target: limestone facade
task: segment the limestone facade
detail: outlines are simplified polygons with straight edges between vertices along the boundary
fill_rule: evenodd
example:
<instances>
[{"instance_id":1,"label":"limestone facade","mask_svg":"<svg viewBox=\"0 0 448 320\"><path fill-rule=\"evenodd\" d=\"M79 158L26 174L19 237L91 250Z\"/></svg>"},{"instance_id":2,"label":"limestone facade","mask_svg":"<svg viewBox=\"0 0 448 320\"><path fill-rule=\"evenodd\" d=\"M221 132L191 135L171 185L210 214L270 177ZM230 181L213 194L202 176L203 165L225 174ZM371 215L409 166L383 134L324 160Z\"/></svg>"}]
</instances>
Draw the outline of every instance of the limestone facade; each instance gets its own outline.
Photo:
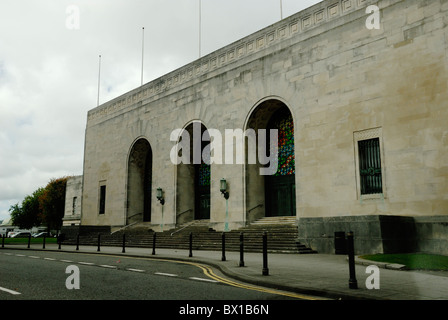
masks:
<instances>
[{"instance_id":1,"label":"limestone facade","mask_svg":"<svg viewBox=\"0 0 448 320\"><path fill-rule=\"evenodd\" d=\"M65 204L65 209L63 221L63 226L79 225L81 221L82 199L82 182L83 176L74 176L67 179L66 189Z\"/></svg>"},{"instance_id":2,"label":"limestone facade","mask_svg":"<svg viewBox=\"0 0 448 320\"><path fill-rule=\"evenodd\" d=\"M428 1L412 0L326 0L214 52L89 111L85 140L81 225L122 227L136 221L146 222L153 230L169 229L194 218L194 181L190 167L172 164L169 155L179 136L172 139L173 129L186 129L196 121L209 129L216 129L224 135L225 129L265 128L270 116L280 107L286 107L292 115L294 126L295 180L295 214L302 237L311 243L321 241L322 229L300 229L301 220L333 218L382 216L435 217L448 222L448 92L447 88L448 2L441 0ZM210 165L210 226L217 230L238 228L268 214L264 179L257 173L260 165L215 163ZM359 141L378 138L380 164L377 168L382 192L362 195ZM368 29L365 23L371 15L365 9L372 4L379 7L380 29ZM227 203L220 191L220 181L226 178L229 195ZM156 198L158 188L162 188L165 204L161 204ZM151 162L151 171L144 169Z\"/></svg>"}]
</instances>

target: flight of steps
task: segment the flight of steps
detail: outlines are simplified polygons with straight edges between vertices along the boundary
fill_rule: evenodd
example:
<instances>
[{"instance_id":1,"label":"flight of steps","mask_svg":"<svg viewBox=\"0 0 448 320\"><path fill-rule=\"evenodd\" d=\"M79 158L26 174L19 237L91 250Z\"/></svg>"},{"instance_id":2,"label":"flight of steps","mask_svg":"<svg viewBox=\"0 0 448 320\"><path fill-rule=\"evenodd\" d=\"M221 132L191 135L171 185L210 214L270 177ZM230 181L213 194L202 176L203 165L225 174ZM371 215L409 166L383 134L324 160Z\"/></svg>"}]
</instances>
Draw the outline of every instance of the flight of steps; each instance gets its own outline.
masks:
<instances>
[{"instance_id":1,"label":"flight of steps","mask_svg":"<svg viewBox=\"0 0 448 320\"><path fill-rule=\"evenodd\" d=\"M240 251L240 234L243 233L244 241L244 252L262 252L262 235L265 230L267 233L267 242L268 252L274 253L294 253L296 254L317 253L297 241L298 233L295 217L268 217L257 220L246 227L237 230L233 230L225 233L226 251ZM198 220L170 230L156 233L156 248L167 248L185 250L189 250L189 242L190 232L193 235L192 250L212 250L217 251L222 249L222 233L209 228L209 220ZM152 248L154 232L146 227L137 225L111 234L101 234L101 246L122 246L123 236L125 232L126 247L141 247ZM91 234L89 235L83 235L80 239L80 245L97 245L98 241L98 234ZM66 243L74 244L77 239L66 239Z\"/></svg>"}]
</instances>

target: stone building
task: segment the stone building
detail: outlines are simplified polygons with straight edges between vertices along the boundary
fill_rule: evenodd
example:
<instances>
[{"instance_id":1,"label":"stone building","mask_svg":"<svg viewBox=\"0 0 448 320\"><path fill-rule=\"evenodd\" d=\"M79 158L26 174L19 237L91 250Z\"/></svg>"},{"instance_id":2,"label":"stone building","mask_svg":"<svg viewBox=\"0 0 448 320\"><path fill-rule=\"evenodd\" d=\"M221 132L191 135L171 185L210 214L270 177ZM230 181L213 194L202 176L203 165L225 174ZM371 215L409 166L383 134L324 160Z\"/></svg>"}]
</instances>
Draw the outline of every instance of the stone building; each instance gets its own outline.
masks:
<instances>
[{"instance_id":1,"label":"stone building","mask_svg":"<svg viewBox=\"0 0 448 320\"><path fill-rule=\"evenodd\" d=\"M65 208L63 222L62 226L79 226L81 221L82 195L82 180L83 176L68 177L66 187Z\"/></svg>"},{"instance_id":2,"label":"stone building","mask_svg":"<svg viewBox=\"0 0 448 320\"><path fill-rule=\"evenodd\" d=\"M104 226L118 228L137 223L157 231L166 230L194 220L206 220L210 227L219 231L237 229L263 217L278 216L295 216L300 240L320 252L333 252L333 232L353 230L356 236L356 245L360 252L386 252L408 250L448 253L448 92L447 87L448 1L392 0L325 0L214 52L89 111L86 132L82 200L81 226ZM278 129L278 166L275 175L259 174L266 164L258 160L265 150L251 140L264 141L263 130ZM180 154L176 148L188 131L191 149L200 148L202 157L197 161L173 162L171 157L194 160L183 148ZM210 136L223 142L210 151ZM241 145L233 138L242 132L248 136ZM220 190L221 179L226 181L227 200ZM237 161L240 150L246 151L242 163ZM249 161L251 154L257 155L256 163Z\"/></svg>"}]
</instances>

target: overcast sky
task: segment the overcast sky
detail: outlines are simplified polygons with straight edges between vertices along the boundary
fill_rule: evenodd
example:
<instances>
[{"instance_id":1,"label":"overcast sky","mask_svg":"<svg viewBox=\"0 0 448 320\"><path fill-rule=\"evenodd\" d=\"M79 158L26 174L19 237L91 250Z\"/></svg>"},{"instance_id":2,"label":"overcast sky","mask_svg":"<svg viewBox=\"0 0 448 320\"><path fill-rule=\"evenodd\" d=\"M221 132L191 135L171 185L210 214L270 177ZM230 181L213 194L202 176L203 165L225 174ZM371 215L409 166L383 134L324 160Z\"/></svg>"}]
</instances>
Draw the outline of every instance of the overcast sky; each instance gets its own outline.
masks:
<instances>
[{"instance_id":1,"label":"overcast sky","mask_svg":"<svg viewBox=\"0 0 448 320\"><path fill-rule=\"evenodd\" d=\"M97 106L99 54L101 57L101 71L100 104L110 100L139 86L141 79L142 47L142 27L145 27L144 56L144 83L148 82L195 60L199 57L199 0L0 0L0 220L8 218L10 206L23 200L25 196L44 186L53 178L82 174L84 139L87 111ZM202 29L201 54L205 55L280 20L281 14L280 0L202 0ZM315 0L282 0L283 17L287 17L321 1ZM79 11L79 25L76 18Z\"/></svg>"}]
</instances>

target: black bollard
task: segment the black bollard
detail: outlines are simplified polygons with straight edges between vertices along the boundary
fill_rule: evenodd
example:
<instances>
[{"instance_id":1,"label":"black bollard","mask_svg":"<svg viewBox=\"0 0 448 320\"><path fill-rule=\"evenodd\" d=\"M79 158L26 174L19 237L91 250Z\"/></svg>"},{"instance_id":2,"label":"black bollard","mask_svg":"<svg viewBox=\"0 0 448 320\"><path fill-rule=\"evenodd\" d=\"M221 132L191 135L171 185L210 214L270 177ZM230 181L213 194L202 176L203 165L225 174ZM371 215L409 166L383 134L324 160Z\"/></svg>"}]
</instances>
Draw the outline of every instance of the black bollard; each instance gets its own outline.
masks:
<instances>
[{"instance_id":1,"label":"black bollard","mask_svg":"<svg viewBox=\"0 0 448 320\"><path fill-rule=\"evenodd\" d=\"M190 232L189 239L189 257L192 257L193 256L192 251L192 242L193 236L192 232Z\"/></svg>"},{"instance_id":2,"label":"black bollard","mask_svg":"<svg viewBox=\"0 0 448 320\"><path fill-rule=\"evenodd\" d=\"M222 256L221 260L223 261L226 261L225 248L225 234L223 231L222 236Z\"/></svg>"},{"instance_id":3,"label":"black bollard","mask_svg":"<svg viewBox=\"0 0 448 320\"><path fill-rule=\"evenodd\" d=\"M46 236L44 233L43 238L43 244L42 248L45 249L46 240Z\"/></svg>"},{"instance_id":4,"label":"black bollard","mask_svg":"<svg viewBox=\"0 0 448 320\"><path fill-rule=\"evenodd\" d=\"M97 249L98 253L100 250L100 240L101 236L102 235L98 234L98 245Z\"/></svg>"},{"instance_id":5,"label":"black bollard","mask_svg":"<svg viewBox=\"0 0 448 320\"><path fill-rule=\"evenodd\" d=\"M347 244L349 263L349 271L350 275L349 282L349 288L352 289L358 289L358 287L355 272L354 250L354 235L352 231L349 231L347 235Z\"/></svg>"},{"instance_id":6,"label":"black bollard","mask_svg":"<svg viewBox=\"0 0 448 320\"><path fill-rule=\"evenodd\" d=\"M31 234L29 234L28 237L28 243L27 248L29 249L30 248L31 238Z\"/></svg>"},{"instance_id":7,"label":"black bollard","mask_svg":"<svg viewBox=\"0 0 448 320\"><path fill-rule=\"evenodd\" d=\"M123 232L123 236L122 249L122 253L125 253L125 235Z\"/></svg>"},{"instance_id":8,"label":"black bollard","mask_svg":"<svg viewBox=\"0 0 448 320\"><path fill-rule=\"evenodd\" d=\"M244 266L244 241L243 234L241 231L240 236L240 257L239 266L242 267Z\"/></svg>"},{"instance_id":9,"label":"black bollard","mask_svg":"<svg viewBox=\"0 0 448 320\"><path fill-rule=\"evenodd\" d=\"M263 264L262 275L266 276L269 275L268 263L267 256L267 233L266 230L263 234Z\"/></svg>"},{"instance_id":10,"label":"black bollard","mask_svg":"<svg viewBox=\"0 0 448 320\"><path fill-rule=\"evenodd\" d=\"M6 234L2 236L2 248L4 248L4 243L6 235Z\"/></svg>"},{"instance_id":11,"label":"black bollard","mask_svg":"<svg viewBox=\"0 0 448 320\"><path fill-rule=\"evenodd\" d=\"M153 242L152 255L155 255L156 253L156 234L154 231L153 238Z\"/></svg>"},{"instance_id":12,"label":"black bollard","mask_svg":"<svg viewBox=\"0 0 448 320\"><path fill-rule=\"evenodd\" d=\"M78 232L77 236L76 245L76 250L79 251L79 240L80 236Z\"/></svg>"},{"instance_id":13,"label":"black bollard","mask_svg":"<svg viewBox=\"0 0 448 320\"><path fill-rule=\"evenodd\" d=\"M58 249L61 249L61 245L62 241L61 236L59 233L57 237L58 245Z\"/></svg>"}]
</instances>

